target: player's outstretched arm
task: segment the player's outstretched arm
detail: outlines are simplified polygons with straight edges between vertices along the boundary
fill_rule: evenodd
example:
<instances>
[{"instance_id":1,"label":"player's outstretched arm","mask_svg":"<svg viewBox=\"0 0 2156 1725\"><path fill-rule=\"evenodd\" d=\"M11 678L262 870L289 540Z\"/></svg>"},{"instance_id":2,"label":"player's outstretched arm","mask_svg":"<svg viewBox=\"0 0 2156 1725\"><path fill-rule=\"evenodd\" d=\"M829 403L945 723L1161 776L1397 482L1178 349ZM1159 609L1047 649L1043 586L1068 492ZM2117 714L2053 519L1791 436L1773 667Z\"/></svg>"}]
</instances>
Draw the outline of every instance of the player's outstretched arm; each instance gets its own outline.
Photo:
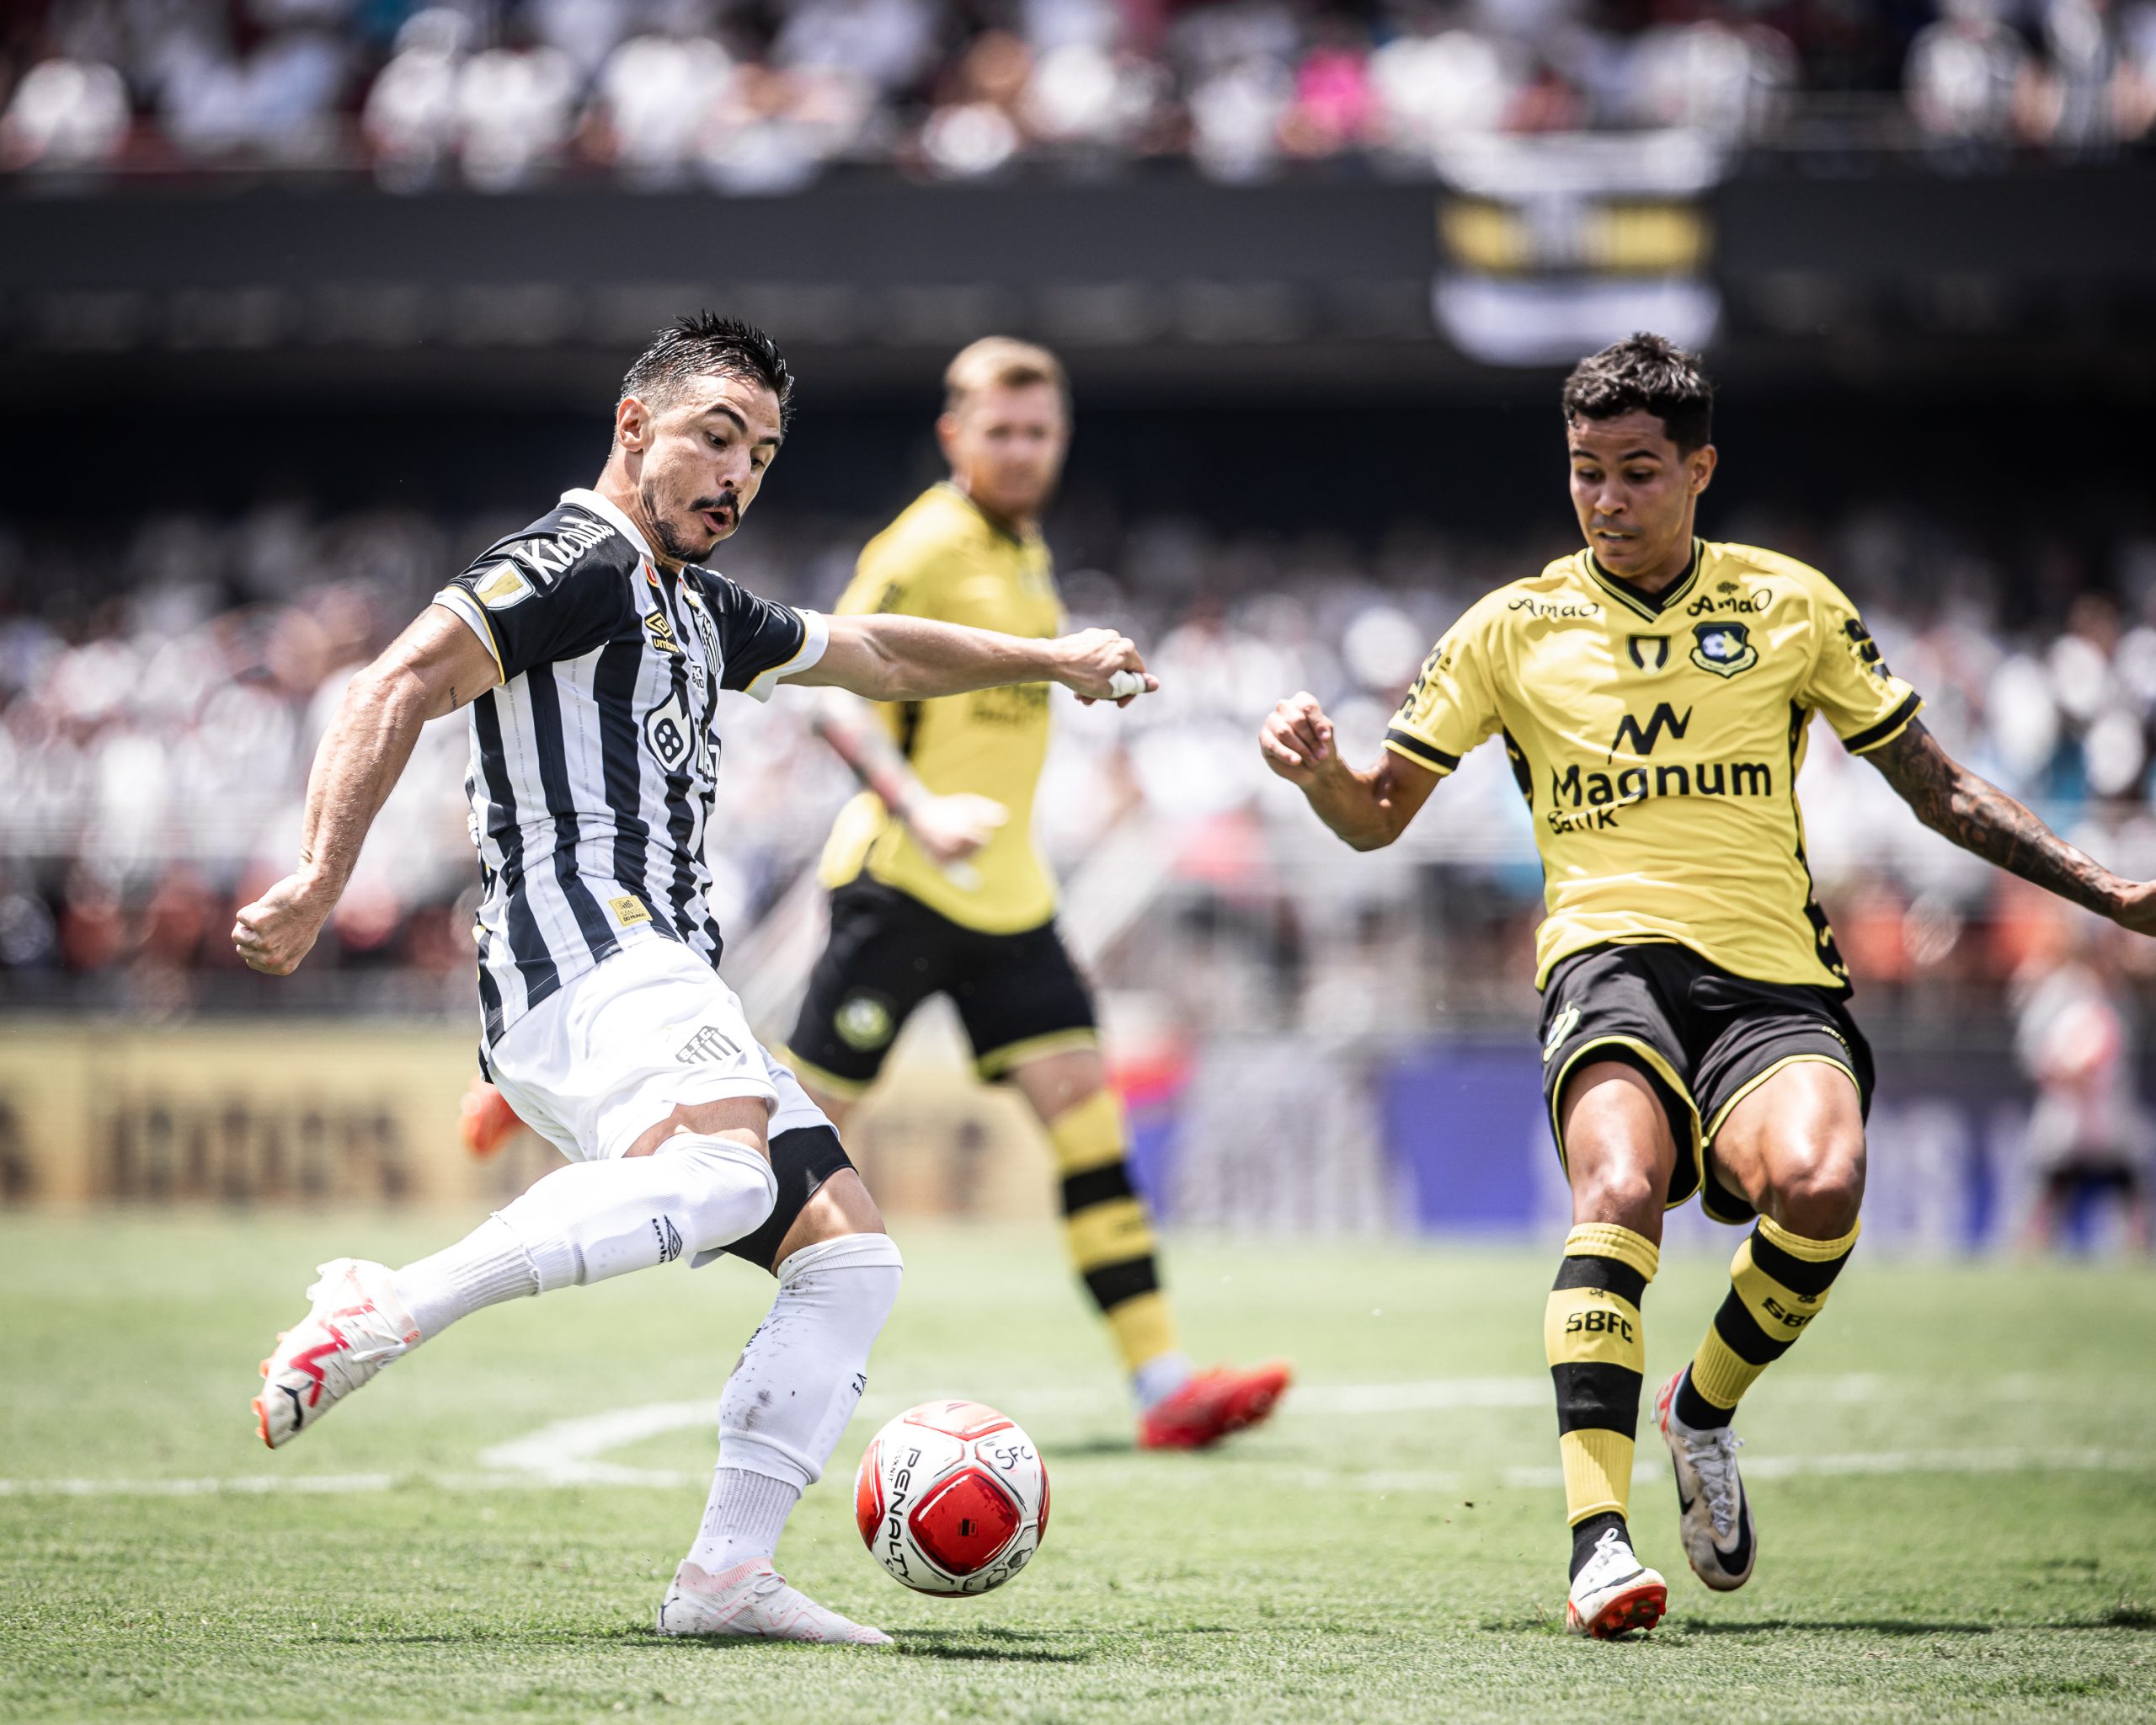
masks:
<instances>
[{"instance_id":1,"label":"player's outstretched arm","mask_svg":"<svg viewBox=\"0 0 2156 1725\"><path fill-rule=\"evenodd\" d=\"M1332 725L1315 697L1305 691L1279 702L1260 729L1260 750L1271 771L1299 788L1323 822L1353 848L1364 852L1389 846L1405 830L1438 782L1438 774L1413 765L1388 749L1371 769L1358 772L1340 758Z\"/></svg>"},{"instance_id":2,"label":"player's outstretched arm","mask_svg":"<svg viewBox=\"0 0 2156 1725\"><path fill-rule=\"evenodd\" d=\"M1110 629L1092 629L1049 639L1024 638L895 614L830 617L827 649L815 666L790 679L797 684L835 686L878 702L921 700L1005 685L1051 681L1070 687L1083 700L1113 699L1119 704L1158 686L1131 641Z\"/></svg>"},{"instance_id":3,"label":"player's outstretched arm","mask_svg":"<svg viewBox=\"0 0 2156 1725\"><path fill-rule=\"evenodd\" d=\"M1897 736L1864 757L1874 763L1924 823L1963 848L2042 888L2139 932L2156 933L2156 884L2132 882L2114 873L2055 834L2026 807L1953 760L1920 721L1913 721Z\"/></svg>"},{"instance_id":4,"label":"player's outstretched arm","mask_svg":"<svg viewBox=\"0 0 2156 1725\"><path fill-rule=\"evenodd\" d=\"M352 677L317 751L308 784L299 867L238 913L231 938L250 968L271 975L290 975L310 951L350 878L368 829L401 774L425 722L465 704L499 681L499 669L488 648L456 613L432 606L373 662Z\"/></svg>"},{"instance_id":5,"label":"player's outstretched arm","mask_svg":"<svg viewBox=\"0 0 2156 1725\"><path fill-rule=\"evenodd\" d=\"M1008 809L990 798L967 793L938 795L927 788L870 711L847 696L835 692L821 697L810 724L865 788L876 794L908 829L930 859L943 868L959 863L985 846L1008 821Z\"/></svg>"}]
</instances>

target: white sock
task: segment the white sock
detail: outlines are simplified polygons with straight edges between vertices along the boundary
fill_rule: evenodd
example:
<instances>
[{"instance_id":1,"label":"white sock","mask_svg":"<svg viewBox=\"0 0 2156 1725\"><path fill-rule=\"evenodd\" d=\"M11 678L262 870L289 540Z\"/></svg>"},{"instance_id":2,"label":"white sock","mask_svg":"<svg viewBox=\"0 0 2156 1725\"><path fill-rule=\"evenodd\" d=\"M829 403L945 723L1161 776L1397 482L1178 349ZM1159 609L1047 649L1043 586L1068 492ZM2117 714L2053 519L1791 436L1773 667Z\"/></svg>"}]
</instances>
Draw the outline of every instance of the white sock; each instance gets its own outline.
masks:
<instances>
[{"instance_id":1,"label":"white sock","mask_svg":"<svg viewBox=\"0 0 2156 1725\"><path fill-rule=\"evenodd\" d=\"M728 1139L678 1132L649 1156L574 1163L552 1172L497 1214L520 1238L537 1269L542 1292L590 1284L729 1244L756 1229L769 1215L776 1199L776 1183L767 1156Z\"/></svg>"},{"instance_id":2,"label":"white sock","mask_svg":"<svg viewBox=\"0 0 2156 1725\"><path fill-rule=\"evenodd\" d=\"M541 1290L537 1270L516 1232L498 1217L491 1217L463 1240L442 1251L408 1265L393 1274L396 1289L423 1341L476 1310L510 1299L535 1295Z\"/></svg>"},{"instance_id":3,"label":"white sock","mask_svg":"<svg viewBox=\"0 0 2156 1725\"><path fill-rule=\"evenodd\" d=\"M1141 1413L1148 1413L1188 1382L1194 1371L1188 1356L1180 1350L1171 1350L1144 1362L1132 1375L1133 1391Z\"/></svg>"},{"instance_id":4,"label":"white sock","mask_svg":"<svg viewBox=\"0 0 2156 1725\"><path fill-rule=\"evenodd\" d=\"M424 1338L483 1306L520 1296L592 1283L729 1244L752 1231L770 1215L776 1184L767 1157L728 1139L681 1133L648 1156L570 1164L551 1172L456 1245L397 1272L397 1286Z\"/></svg>"},{"instance_id":5,"label":"white sock","mask_svg":"<svg viewBox=\"0 0 2156 1725\"><path fill-rule=\"evenodd\" d=\"M713 1576L746 1561L771 1558L787 1520L802 1493L792 1482L723 1464L717 1468L702 1528L686 1560Z\"/></svg>"},{"instance_id":6,"label":"white sock","mask_svg":"<svg viewBox=\"0 0 2156 1725\"><path fill-rule=\"evenodd\" d=\"M896 1299L904 1265L896 1243L884 1234L848 1235L800 1249L776 1267L780 1289L765 1320L751 1338L721 1396L719 1468L760 1474L802 1490L817 1480L865 1390L867 1357Z\"/></svg>"}]
</instances>

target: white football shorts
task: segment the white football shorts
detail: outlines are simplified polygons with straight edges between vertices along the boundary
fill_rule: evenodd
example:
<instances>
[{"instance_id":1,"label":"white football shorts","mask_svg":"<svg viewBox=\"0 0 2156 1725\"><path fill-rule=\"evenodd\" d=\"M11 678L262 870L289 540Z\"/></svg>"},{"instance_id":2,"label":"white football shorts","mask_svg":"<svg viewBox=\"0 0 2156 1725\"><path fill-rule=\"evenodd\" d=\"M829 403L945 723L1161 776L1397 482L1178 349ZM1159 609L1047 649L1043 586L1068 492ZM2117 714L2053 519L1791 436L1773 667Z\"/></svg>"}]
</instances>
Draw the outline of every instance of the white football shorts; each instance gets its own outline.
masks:
<instances>
[{"instance_id":1,"label":"white football shorts","mask_svg":"<svg viewBox=\"0 0 2156 1725\"><path fill-rule=\"evenodd\" d=\"M516 1023L486 1055L493 1081L520 1119L574 1161L612 1159L622 1156L646 1130L680 1107L746 1097L761 1097L771 1109L766 1135L830 1124L786 1068L767 1054L750 1029L738 997L693 951L675 941L651 939L618 951L561 988Z\"/></svg>"}]
</instances>

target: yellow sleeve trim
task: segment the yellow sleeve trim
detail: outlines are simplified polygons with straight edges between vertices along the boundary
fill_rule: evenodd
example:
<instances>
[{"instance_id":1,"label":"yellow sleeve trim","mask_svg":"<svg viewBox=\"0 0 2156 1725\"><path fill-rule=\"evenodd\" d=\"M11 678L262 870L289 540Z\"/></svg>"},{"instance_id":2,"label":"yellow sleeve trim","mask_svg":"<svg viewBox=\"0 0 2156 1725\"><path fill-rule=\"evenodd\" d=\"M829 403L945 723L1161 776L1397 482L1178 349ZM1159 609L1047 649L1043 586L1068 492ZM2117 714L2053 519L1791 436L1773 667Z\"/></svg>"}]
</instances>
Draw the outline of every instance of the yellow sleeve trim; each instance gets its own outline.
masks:
<instances>
[{"instance_id":1,"label":"yellow sleeve trim","mask_svg":"<svg viewBox=\"0 0 2156 1725\"><path fill-rule=\"evenodd\" d=\"M496 665L498 683L508 681L500 650L484 611L462 590L452 585L439 591L433 602L441 606L463 622L486 645Z\"/></svg>"}]
</instances>

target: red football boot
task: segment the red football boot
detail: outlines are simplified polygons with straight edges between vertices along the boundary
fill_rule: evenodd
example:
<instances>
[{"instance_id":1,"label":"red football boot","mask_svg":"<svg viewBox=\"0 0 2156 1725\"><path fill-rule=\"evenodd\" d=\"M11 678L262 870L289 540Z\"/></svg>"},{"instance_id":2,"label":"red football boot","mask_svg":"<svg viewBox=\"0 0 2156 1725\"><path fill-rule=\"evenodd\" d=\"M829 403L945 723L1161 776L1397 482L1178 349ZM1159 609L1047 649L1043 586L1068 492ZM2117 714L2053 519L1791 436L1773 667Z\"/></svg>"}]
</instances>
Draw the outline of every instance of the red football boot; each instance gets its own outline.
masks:
<instances>
[{"instance_id":1,"label":"red football boot","mask_svg":"<svg viewBox=\"0 0 2156 1725\"><path fill-rule=\"evenodd\" d=\"M1259 1423L1271 1413L1292 1379L1292 1370L1284 1361L1247 1370L1220 1367L1197 1374L1142 1417L1138 1440L1140 1450L1198 1450L1210 1447L1231 1434Z\"/></svg>"},{"instance_id":2,"label":"red football boot","mask_svg":"<svg viewBox=\"0 0 2156 1725\"><path fill-rule=\"evenodd\" d=\"M460 1103L460 1132L466 1147L475 1157L484 1158L497 1151L525 1125L499 1091L484 1079L474 1077Z\"/></svg>"}]
</instances>

